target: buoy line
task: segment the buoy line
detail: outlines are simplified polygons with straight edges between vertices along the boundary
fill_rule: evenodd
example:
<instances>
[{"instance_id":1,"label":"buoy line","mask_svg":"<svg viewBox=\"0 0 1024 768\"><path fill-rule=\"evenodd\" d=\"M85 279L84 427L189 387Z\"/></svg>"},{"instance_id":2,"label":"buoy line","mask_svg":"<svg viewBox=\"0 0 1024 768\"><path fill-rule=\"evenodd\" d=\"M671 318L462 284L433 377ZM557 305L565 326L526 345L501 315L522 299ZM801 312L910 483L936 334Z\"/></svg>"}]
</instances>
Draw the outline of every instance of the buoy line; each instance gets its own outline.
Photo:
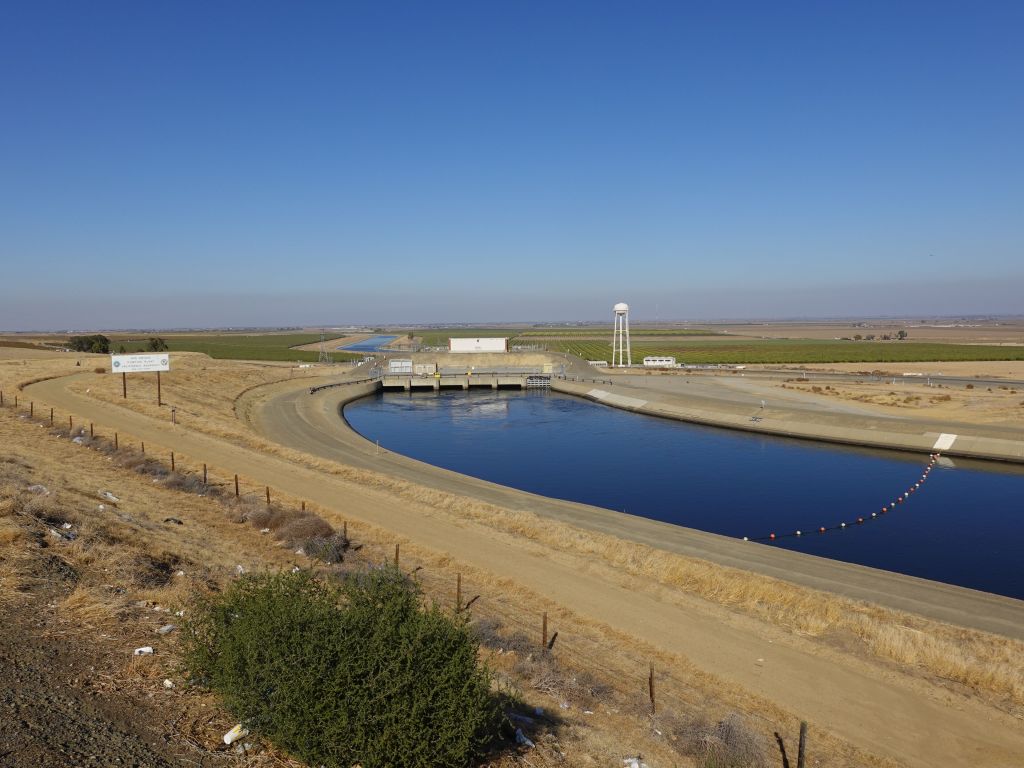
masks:
<instances>
[{"instance_id":1,"label":"buoy line","mask_svg":"<svg viewBox=\"0 0 1024 768\"><path fill-rule=\"evenodd\" d=\"M871 512L869 516L857 516L853 522L844 521L832 526L821 526L815 529L799 529L794 531L782 533L772 532L765 536L757 537L742 537L742 541L772 542L782 538L800 537L814 533L821 535L831 531L843 530L854 525L861 525L876 519L895 510L896 506L907 502L912 494L919 490L928 477L939 458L940 453L934 453L925 467L919 480L912 485L903 493L876 511Z\"/></svg>"}]
</instances>

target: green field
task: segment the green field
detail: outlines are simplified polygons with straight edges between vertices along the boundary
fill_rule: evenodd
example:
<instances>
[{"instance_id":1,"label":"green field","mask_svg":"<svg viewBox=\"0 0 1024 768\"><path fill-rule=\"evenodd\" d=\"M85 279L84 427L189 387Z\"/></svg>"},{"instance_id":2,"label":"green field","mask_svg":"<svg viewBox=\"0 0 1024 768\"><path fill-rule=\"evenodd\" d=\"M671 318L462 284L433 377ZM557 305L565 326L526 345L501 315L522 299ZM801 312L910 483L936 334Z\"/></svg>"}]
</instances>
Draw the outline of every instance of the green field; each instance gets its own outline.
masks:
<instances>
[{"instance_id":1,"label":"green field","mask_svg":"<svg viewBox=\"0 0 1024 768\"><path fill-rule=\"evenodd\" d=\"M737 364L762 364L838 363L842 362L865 363L1024 360L1024 347L905 342L882 342L774 339L764 340L736 339L695 339L687 342L637 343L632 345L632 355L634 363L640 363L645 356L674 356L680 363L699 364L732 363ZM544 341L549 350L570 352L589 360L611 360L611 341L563 339L549 339Z\"/></svg>"},{"instance_id":2,"label":"green field","mask_svg":"<svg viewBox=\"0 0 1024 768\"><path fill-rule=\"evenodd\" d=\"M565 329L548 328L524 331L518 334L521 337L550 337L563 339L574 338L601 338L612 333L611 328ZM695 329L647 329L633 327L632 336L657 337L717 337L725 334L713 330Z\"/></svg>"},{"instance_id":3,"label":"green field","mask_svg":"<svg viewBox=\"0 0 1024 768\"><path fill-rule=\"evenodd\" d=\"M207 335L181 336L171 335L164 337L170 351L200 352L219 359L315 362L320 358L318 352L295 350L289 347L319 342L319 335L305 334L213 334ZM111 336L111 349L116 352L122 344L128 352L145 351L149 337ZM334 361L359 359L361 355L331 351Z\"/></svg>"}]
</instances>

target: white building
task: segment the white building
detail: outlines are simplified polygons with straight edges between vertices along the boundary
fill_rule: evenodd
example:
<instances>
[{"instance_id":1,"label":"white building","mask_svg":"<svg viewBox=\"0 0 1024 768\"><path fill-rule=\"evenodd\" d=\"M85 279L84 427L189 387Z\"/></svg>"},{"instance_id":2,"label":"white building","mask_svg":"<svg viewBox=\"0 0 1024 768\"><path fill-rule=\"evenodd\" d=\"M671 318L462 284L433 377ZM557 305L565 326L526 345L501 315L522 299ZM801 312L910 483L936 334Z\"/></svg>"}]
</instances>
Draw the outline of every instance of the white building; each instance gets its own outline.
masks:
<instances>
[{"instance_id":1,"label":"white building","mask_svg":"<svg viewBox=\"0 0 1024 768\"><path fill-rule=\"evenodd\" d=\"M644 367L653 368L660 368L677 367L676 358L672 356L648 356L643 358L643 363Z\"/></svg>"},{"instance_id":2,"label":"white building","mask_svg":"<svg viewBox=\"0 0 1024 768\"><path fill-rule=\"evenodd\" d=\"M454 353L503 353L508 351L508 339L504 337L496 338L455 338L453 337L449 339L449 352Z\"/></svg>"}]
</instances>

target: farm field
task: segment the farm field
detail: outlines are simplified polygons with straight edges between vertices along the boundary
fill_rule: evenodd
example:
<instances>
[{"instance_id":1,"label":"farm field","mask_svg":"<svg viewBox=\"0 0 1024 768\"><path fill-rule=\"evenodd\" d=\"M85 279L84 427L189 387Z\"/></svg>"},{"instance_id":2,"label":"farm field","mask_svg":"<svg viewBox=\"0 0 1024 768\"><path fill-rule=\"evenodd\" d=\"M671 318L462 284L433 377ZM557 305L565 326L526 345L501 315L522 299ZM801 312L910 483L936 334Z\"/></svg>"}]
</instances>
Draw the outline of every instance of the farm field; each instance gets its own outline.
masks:
<instances>
[{"instance_id":1,"label":"farm field","mask_svg":"<svg viewBox=\"0 0 1024 768\"><path fill-rule=\"evenodd\" d=\"M469 328L461 327L459 328L449 328L411 329L405 328L388 330L387 334L397 334L404 336L409 333L413 334L414 338L419 339L422 345L432 347L447 347L449 338L474 338L478 337L511 338L520 333L519 329L505 328Z\"/></svg>"},{"instance_id":2,"label":"farm field","mask_svg":"<svg viewBox=\"0 0 1024 768\"><path fill-rule=\"evenodd\" d=\"M202 352L216 359L315 362L318 358L318 351L292 349L292 347L319 342L319 335L301 334L223 334L219 335L169 335L164 337L170 351ZM111 336L111 350L118 350L123 345L127 352L145 351L149 337ZM361 356L334 351L331 355L335 361L356 360Z\"/></svg>"},{"instance_id":3,"label":"farm field","mask_svg":"<svg viewBox=\"0 0 1024 768\"><path fill-rule=\"evenodd\" d=\"M696 364L729 363L741 364L862 363L960 361L1024 360L1024 347L903 342L868 342L807 339L718 339L696 339L684 342L656 342L634 341L632 348L633 361L639 363L646 356L675 356L678 362ZM549 351L569 352L589 360L611 360L611 340L604 341L562 338L544 340Z\"/></svg>"}]
</instances>

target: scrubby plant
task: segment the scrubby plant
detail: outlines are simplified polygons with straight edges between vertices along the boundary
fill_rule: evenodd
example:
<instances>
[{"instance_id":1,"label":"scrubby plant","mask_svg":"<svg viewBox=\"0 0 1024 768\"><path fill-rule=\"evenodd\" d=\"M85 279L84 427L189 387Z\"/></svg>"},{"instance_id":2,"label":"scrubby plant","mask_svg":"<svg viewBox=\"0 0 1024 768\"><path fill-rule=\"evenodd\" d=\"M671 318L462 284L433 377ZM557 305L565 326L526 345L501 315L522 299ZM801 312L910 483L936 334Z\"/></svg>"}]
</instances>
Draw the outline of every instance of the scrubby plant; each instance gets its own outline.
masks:
<instances>
[{"instance_id":1,"label":"scrubby plant","mask_svg":"<svg viewBox=\"0 0 1024 768\"><path fill-rule=\"evenodd\" d=\"M469 765L484 749L498 726L497 704L490 692L490 673L478 663L478 643L464 619L451 617L436 607L424 607L419 588L396 568L389 566L350 576L336 586L323 583L305 572L244 577L200 606L186 631L186 659L194 674L223 696L226 704L236 716L297 757L315 765L375 768L400 765L413 767Z\"/></svg>"}]
</instances>

